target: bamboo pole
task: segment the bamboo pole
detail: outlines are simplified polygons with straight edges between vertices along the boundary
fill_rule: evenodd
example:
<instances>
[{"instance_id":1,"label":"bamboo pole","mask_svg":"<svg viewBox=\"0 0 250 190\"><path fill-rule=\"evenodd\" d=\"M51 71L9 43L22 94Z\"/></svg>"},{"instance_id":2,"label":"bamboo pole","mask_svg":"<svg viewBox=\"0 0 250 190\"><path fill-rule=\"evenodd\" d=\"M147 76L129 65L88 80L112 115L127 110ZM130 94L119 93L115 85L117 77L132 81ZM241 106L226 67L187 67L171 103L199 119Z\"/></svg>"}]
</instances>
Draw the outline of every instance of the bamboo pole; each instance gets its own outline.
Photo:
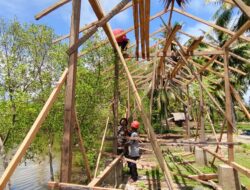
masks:
<instances>
[{"instance_id":1,"label":"bamboo pole","mask_svg":"<svg viewBox=\"0 0 250 190\"><path fill-rule=\"evenodd\" d=\"M23 140L15 154L11 160L8 166L2 175L0 181L0 189L4 189L11 176L14 172L19 163L25 154L30 145L34 139L41 126L48 114L53 104L57 98L62 87L66 79L68 73L68 69L66 69L63 73L60 79L57 84L57 85L52 92L49 97L38 116L29 131L24 140Z\"/></svg>"},{"instance_id":2,"label":"bamboo pole","mask_svg":"<svg viewBox=\"0 0 250 190\"><path fill-rule=\"evenodd\" d=\"M92 178L91 173L91 172L87 156L86 151L84 144L84 141L82 137L81 132L80 126L77 114L76 107L74 112L75 116L75 125L76 123L75 128L76 130L79 143L79 145L83 158L84 165L85 167L88 180L91 181Z\"/></svg>"},{"instance_id":3,"label":"bamboo pole","mask_svg":"<svg viewBox=\"0 0 250 190\"><path fill-rule=\"evenodd\" d=\"M106 123L105 129L103 135L100 148L98 156L95 170L94 174L94 178L98 177L97 176L98 168L99 168L99 164L101 157L101 155L103 151L103 147L106 135L108 125L109 119L109 118L108 116Z\"/></svg>"}]
</instances>

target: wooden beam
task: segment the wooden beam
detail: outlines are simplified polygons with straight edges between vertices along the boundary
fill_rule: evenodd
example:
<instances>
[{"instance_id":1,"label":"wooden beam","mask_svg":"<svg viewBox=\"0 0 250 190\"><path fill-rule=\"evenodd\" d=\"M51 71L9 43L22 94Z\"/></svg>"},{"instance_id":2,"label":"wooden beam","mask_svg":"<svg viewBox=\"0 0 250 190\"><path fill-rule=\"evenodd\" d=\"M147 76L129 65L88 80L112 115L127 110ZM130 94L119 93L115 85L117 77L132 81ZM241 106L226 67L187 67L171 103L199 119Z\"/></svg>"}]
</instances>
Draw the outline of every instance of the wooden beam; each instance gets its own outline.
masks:
<instances>
[{"instance_id":1,"label":"wooden beam","mask_svg":"<svg viewBox=\"0 0 250 190\"><path fill-rule=\"evenodd\" d=\"M233 57L246 63L250 64L250 61L242 57L231 52L229 52L229 55Z\"/></svg>"},{"instance_id":2,"label":"wooden beam","mask_svg":"<svg viewBox=\"0 0 250 190\"><path fill-rule=\"evenodd\" d=\"M72 160L72 140L73 130L75 126L75 119L74 115L75 103L75 91L76 81L77 59L77 51L72 54L69 57L68 65L69 71L68 78L67 76L66 86L65 90L66 90L65 96L64 113L64 125L61 156L60 181L63 182L70 182L71 178ZM71 18L70 39L70 46L78 42L79 28L80 21L81 1L77 0L72 0L72 14Z\"/></svg>"},{"instance_id":3,"label":"wooden beam","mask_svg":"<svg viewBox=\"0 0 250 190\"><path fill-rule=\"evenodd\" d=\"M182 26L180 25L175 25L175 27L171 30L169 30L169 32L166 38L166 39L163 49L163 57L161 57L157 70L157 76L158 74L156 84L159 82L159 77L160 75L164 68L164 61L167 51L176 35L177 31L181 29Z\"/></svg>"},{"instance_id":4,"label":"wooden beam","mask_svg":"<svg viewBox=\"0 0 250 190\"><path fill-rule=\"evenodd\" d=\"M173 10L178 13L186 16L192 19L204 24L209 26L215 29L219 30L228 34L232 36L233 36L237 33L231 31L227 29L217 25L209 22L193 15L181 10L174 8ZM239 36L239 38L248 42L250 42L250 38L248 37L243 36Z\"/></svg>"},{"instance_id":5,"label":"wooden beam","mask_svg":"<svg viewBox=\"0 0 250 190\"><path fill-rule=\"evenodd\" d=\"M241 10L246 16L247 14L247 16L250 20L250 7L245 4L242 0L232 0Z\"/></svg>"},{"instance_id":6,"label":"wooden beam","mask_svg":"<svg viewBox=\"0 0 250 190\"><path fill-rule=\"evenodd\" d=\"M93 27L94 26L98 23L98 20L95 21L89 24L84 26L85 27L80 28L79 32L81 33L82 32ZM54 42L51 43L56 43L63 40L67 38L69 38L70 34L65 34L67 35L64 35L52 41ZM132 6L132 3L131 2L125 6L120 12L122 12L126 10Z\"/></svg>"},{"instance_id":7,"label":"wooden beam","mask_svg":"<svg viewBox=\"0 0 250 190\"><path fill-rule=\"evenodd\" d=\"M109 41L109 39L108 39L106 40L105 40L99 44L95 46L94 47L87 50L81 53L79 53L79 56L83 56L85 54L98 48L108 43ZM153 16L150 17L150 21L151 21L161 16L162 15L163 15L169 11L170 10L164 10L162 11L161 11ZM116 36L117 37L119 37L130 32L134 30L134 27L130 27L130 28L126 30L122 33ZM140 24L138 24L138 27L140 27Z\"/></svg>"},{"instance_id":8,"label":"wooden beam","mask_svg":"<svg viewBox=\"0 0 250 190\"><path fill-rule=\"evenodd\" d=\"M236 72L239 74L246 76L248 74L240 70L233 67L229 66L229 70ZM217 60L214 60L214 64L215 63L219 65L224 67L224 63L221 62ZM210 57L206 56L203 56L205 59L210 60Z\"/></svg>"},{"instance_id":9,"label":"wooden beam","mask_svg":"<svg viewBox=\"0 0 250 190\"><path fill-rule=\"evenodd\" d=\"M49 181L51 182L48 182L48 188L51 189L69 190L122 190L120 189L113 188L101 187L89 187L85 185L74 184L70 183L62 183L53 181Z\"/></svg>"},{"instance_id":10,"label":"wooden beam","mask_svg":"<svg viewBox=\"0 0 250 190\"><path fill-rule=\"evenodd\" d=\"M41 126L48 114L53 104L57 98L61 89L63 85L66 80L68 72L67 68L63 73L60 79L57 84L57 85L52 92L49 97L38 116L30 129L28 133L18 148L15 154L8 165L8 166L3 173L0 180L0 189L4 189L18 165L25 154L30 145L34 139Z\"/></svg>"},{"instance_id":11,"label":"wooden beam","mask_svg":"<svg viewBox=\"0 0 250 190\"><path fill-rule=\"evenodd\" d=\"M42 11L35 16L35 19L38 20L45 16L56 9L71 1L72 0L61 0L57 2L46 9Z\"/></svg>"},{"instance_id":12,"label":"wooden beam","mask_svg":"<svg viewBox=\"0 0 250 190\"><path fill-rule=\"evenodd\" d=\"M122 155L119 156L112 161L104 170L105 171L102 171L100 175L99 175L91 181L88 185L88 187L94 187L100 184L106 177L115 166L121 161L122 157Z\"/></svg>"},{"instance_id":13,"label":"wooden beam","mask_svg":"<svg viewBox=\"0 0 250 190\"><path fill-rule=\"evenodd\" d=\"M232 37L232 38L227 41L223 46L224 48L228 48L233 42L235 42L236 39L240 37L240 35L241 35L247 30L250 28L250 20L248 20Z\"/></svg>"},{"instance_id":14,"label":"wooden beam","mask_svg":"<svg viewBox=\"0 0 250 190\"><path fill-rule=\"evenodd\" d=\"M246 25L250 24L250 21L247 21L235 34L234 32L234 36L231 38L235 40L236 38L237 40L237 36L238 37L245 31L242 29L245 29ZM198 71L198 74L202 73L210 64L214 62L214 60L216 60L218 56L216 55L214 55L209 62ZM229 38L228 42L227 42L223 45L222 49L228 48L233 41L230 39ZM195 77L191 79L187 84L189 84L196 79L195 78Z\"/></svg>"},{"instance_id":15,"label":"wooden beam","mask_svg":"<svg viewBox=\"0 0 250 190\"><path fill-rule=\"evenodd\" d=\"M103 27L108 37L109 38L110 38L110 34L107 34L107 22L117 14L120 12L123 7L131 1L129 0L123 0L118 4L105 16L104 17L103 11L97 10L94 12L96 13L99 20L99 21L95 26L88 30L85 35L80 38L76 43L71 45L67 52L69 55L76 51L79 47L91 37L97 31L99 27ZM89 0L91 5L94 6L97 6L95 5L100 3L96 1L98 0ZM115 44L111 43L113 47L115 46L113 45ZM94 11L96 9L93 7Z\"/></svg>"},{"instance_id":16,"label":"wooden beam","mask_svg":"<svg viewBox=\"0 0 250 190\"><path fill-rule=\"evenodd\" d=\"M219 154L212 151L208 148L207 147L203 147L199 146L201 148L205 151L214 156L221 161L227 164L235 169L239 172L243 174L249 178L250 178L250 169L246 168L247 167L242 166L235 162L231 162L224 157L220 155Z\"/></svg>"},{"instance_id":17,"label":"wooden beam","mask_svg":"<svg viewBox=\"0 0 250 190\"><path fill-rule=\"evenodd\" d=\"M201 42L203 38L203 36L198 37L200 38L194 40L190 46L188 48L186 52L189 53L193 51L195 50L193 49L196 49ZM170 75L171 79L172 77L173 79L178 72L185 64L184 62L180 60L174 68ZM187 59L191 56L187 55L184 55L185 59L189 60ZM178 42L178 45L182 50L183 49L181 45ZM182 51L182 53L184 53L183 50Z\"/></svg>"},{"instance_id":18,"label":"wooden beam","mask_svg":"<svg viewBox=\"0 0 250 190\"><path fill-rule=\"evenodd\" d=\"M193 175L189 175L189 177L196 179L198 179L206 181L214 179L217 179L218 178L218 174L213 173L211 174L207 174Z\"/></svg>"},{"instance_id":19,"label":"wooden beam","mask_svg":"<svg viewBox=\"0 0 250 190\"><path fill-rule=\"evenodd\" d=\"M231 92L233 95L235 99L238 103L242 110L245 114L250 121L250 114L248 110L245 106L243 101L238 93L230 83L230 88Z\"/></svg>"},{"instance_id":20,"label":"wooden beam","mask_svg":"<svg viewBox=\"0 0 250 190\"><path fill-rule=\"evenodd\" d=\"M209 91L207 89L199 78L197 73L194 72L192 73L196 79L199 83L202 88L207 94L214 104L225 117L228 123L232 126L233 126L233 123L232 123L230 118L229 117L223 110L219 104ZM180 51L178 51L186 65L188 65L188 61L187 60L182 54Z\"/></svg>"}]
</instances>

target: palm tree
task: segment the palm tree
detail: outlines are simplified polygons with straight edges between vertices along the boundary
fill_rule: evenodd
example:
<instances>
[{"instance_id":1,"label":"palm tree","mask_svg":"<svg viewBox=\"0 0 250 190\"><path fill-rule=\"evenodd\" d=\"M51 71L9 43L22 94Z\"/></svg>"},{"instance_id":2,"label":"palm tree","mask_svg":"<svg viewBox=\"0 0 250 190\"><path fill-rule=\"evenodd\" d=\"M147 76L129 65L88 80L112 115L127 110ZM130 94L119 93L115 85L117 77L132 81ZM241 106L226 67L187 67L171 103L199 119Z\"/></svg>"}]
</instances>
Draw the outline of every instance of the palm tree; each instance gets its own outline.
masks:
<instances>
[{"instance_id":1,"label":"palm tree","mask_svg":"<svg viewBox=\"0 0 250 190\"><path fill-rule=\"evenodd\" d=\"M163 0L164 3L167 10L169 7L171 3L172 5L173 6L175 2L181 7L187 3L188 3L188 0Z\"/></svg>"},{"instance_id":2,"label":"palm tree","mask_svg":"<svg viewBox=\"0 0 250 190\"><path fill-rule=\"evenodd\" d=\"M247 15L246 15L240 11L239 10L237 7L231 4L227 3L223 3L223 0L206 0L207 3L210 3L221 4L221 5L216 12L213 17L216 21L216 25L217 24L221 26L225 26L232 25L231 28L234 30L238 30L248 19ZM246 5L250 6L250 0L244 0L242 1L246 3ZM229 23L236 17L237 18L234 23ZM247 30L250 31L250 28Z\"/></svg>"}]
</instances>

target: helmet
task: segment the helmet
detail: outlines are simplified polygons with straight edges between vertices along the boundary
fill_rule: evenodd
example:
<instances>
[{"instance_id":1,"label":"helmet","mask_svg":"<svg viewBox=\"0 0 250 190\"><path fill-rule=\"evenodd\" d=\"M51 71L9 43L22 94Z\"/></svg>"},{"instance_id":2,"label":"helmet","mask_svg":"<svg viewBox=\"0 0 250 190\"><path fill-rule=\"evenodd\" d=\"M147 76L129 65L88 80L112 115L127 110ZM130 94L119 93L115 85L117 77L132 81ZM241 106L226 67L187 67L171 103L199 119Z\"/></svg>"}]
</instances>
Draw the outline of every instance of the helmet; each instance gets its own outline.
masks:
<instances>
[{"instance_id":1,"label":"helmet","mask_svg":"<svg viewBox=\"0 0 250 190\"><path fill-rule=\"evenodd\" d=\"M138 121L134 121L131 123L131 127L137 129L139 128L140 123Z\"/></svg>"},{"instance_id":2,"label":"helmet","mask_svg":"<svg viewBox=\"0 0 250 190\"><path fill-rule=\"evenodd\" d=\"M121 35L123 36L116 37L119 35L125 32L123 31L125 30L119 29L114 29L113 32L114 36L115 34L116 40L119 44L119 42L128 41L128 37L127 39L126 34Z\"/></svg>"}]
</instances>

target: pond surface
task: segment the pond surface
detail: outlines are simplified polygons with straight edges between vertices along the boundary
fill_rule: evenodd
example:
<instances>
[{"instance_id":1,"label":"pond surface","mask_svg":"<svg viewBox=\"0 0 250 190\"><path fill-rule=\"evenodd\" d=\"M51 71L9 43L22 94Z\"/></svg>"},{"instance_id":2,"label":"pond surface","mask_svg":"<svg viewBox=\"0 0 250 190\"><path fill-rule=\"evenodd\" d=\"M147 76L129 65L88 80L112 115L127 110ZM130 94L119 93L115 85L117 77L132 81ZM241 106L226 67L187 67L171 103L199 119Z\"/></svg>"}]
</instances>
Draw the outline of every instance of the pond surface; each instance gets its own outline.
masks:
<instances>
[{"instance_id":1,"label":"pond surface","mask_svg":"<svg viewBox=\"0 0 250 190\"><path fill-rule=\"evenodd\" d=\"M50 173L49 164L48 160L43 161L39 161L35 162L29 160L19 165L11 178L11 182L10 189L6 188L6 190L48 190L47 185L48 181L50 181ZM58 174L59 163L58 165L59 161L53 160L53 164L54 174ZM0 175L2 175L3 171L2 159L1 161L0 159Z\"/></svg>"}]
</instances>

